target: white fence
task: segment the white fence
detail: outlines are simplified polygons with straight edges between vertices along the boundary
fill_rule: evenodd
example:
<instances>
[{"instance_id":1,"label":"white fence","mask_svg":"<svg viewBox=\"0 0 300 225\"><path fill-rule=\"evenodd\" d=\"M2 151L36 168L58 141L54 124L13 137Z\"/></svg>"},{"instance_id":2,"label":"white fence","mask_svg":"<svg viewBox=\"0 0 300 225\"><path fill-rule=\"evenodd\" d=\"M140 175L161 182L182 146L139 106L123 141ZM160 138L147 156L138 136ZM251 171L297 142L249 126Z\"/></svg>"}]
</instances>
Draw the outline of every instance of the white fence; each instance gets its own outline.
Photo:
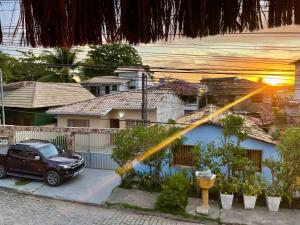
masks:
<instances>
[{"instance_id":1,"label":"white fence","mask_svg":"<svg viewBox=\"0 0 300 225\"><path fill-rule=\"evenodd\" d=\"M112 151L117 133L112 133L107 132L103 133L74 133L74 146L75 152L82 156L85 160L87 168L106 169L116 169L117 165L111 157ZM67 149L67 133L62 132L42 131L22 131L17 130L19 131L15 131L14 142L17 142L30 139L35 139L46 140L56 144L58 146L63 149Z\"/></svg>"}]
</instances>

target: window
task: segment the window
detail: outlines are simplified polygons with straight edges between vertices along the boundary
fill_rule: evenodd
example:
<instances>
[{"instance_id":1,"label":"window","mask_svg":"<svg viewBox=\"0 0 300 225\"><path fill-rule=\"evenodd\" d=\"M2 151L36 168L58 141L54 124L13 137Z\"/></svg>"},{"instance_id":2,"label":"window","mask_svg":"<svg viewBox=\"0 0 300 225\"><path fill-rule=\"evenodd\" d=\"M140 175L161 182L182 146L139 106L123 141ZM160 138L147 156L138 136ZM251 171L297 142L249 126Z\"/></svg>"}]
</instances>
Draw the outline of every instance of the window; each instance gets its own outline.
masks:
<instances>
[{"instance_id":1,"label":"window","mask_svg":"<svg viewBox=\"0 0 300 225\"><path fill-rule=\"evenodd\" d=\"M246 150L246 157L253 162L253 165L256 172L262 172L262 150Z\"/></svg>"},{"instance_id":2,"label":"window","mask_svg":"<svg viewBox=\"0 0 300 225\"><path fill-rule=\"evenodd\" d=\"M181 166L192 167L194 163L194 155L192 150L194 147L194 145L182 145L181 148L174 152L173 153L173 165L176 166Z\"/></svg>"},{"instance_id":3,"label":"window","mask_svg":"<svg viewBox=\"0 0 300 225\"><path fill-rule=\"evenodd\" d=\"M129 86L129 89L136 89L136 86Z\"/></svg>"},{"instance_id":4,"label":"window","mask_svg":"<svg viewBox=\"0 0 300 225\"><path fill-rule=\"evenodd\" d=\"M126 128L134 128L135 127L143 124L143 121L139 120L126 120L125 125Z\"/></svg>"},{"instance_id":5,"label":"window","mask_svg":"<svg viewBox=\"0 0 300 225\"><path fill-rule=\"evenodd\" d=\"M95 97L99 96L99 88L96 86L91 86L90 88L90 92L95 96L97 96Z\"/></svg>"},{"instance_id":6,"label":"window","mask_svg":"<svg viewBox=\"0 0 300 225\"><path fill-rule=\"evenodd\" d=\"M41 147L38 149L39 151L44 157L49 158L53 157L58 155L59 153L58 149L54 146L56 145L50 144L46 144L48 145L45 145Z\"/></svg>"},{"instance_id":7,"label":"window","mask_svg":"<svg viewBox=\"0 0 300 225\"><path fill-rule=\"evenodd\" d=\"M89 120L79 119L68 119L67 122L67 126L70 127L89 127Z\"/></svg>"},{"instance_id":8,"label":"window","mask_svg":"<svg viewBox=\"0 0 300 225\"><path fill-rule=\"evenodd\" d=\"M15 158L26 159L34 159L34 158L37 154L30 150L16 149L11 149L10 151L10 155Z\"/></svg>"},{"instance_id":9,"label":"window","mask_svg":"<svg viewBox=\"0 0 300 225\"><path fill-rule=\"evenodd\" d=\"M112 91L117 91L118 89L117 85L112 85Z\"/></svg>"}]
</instances>

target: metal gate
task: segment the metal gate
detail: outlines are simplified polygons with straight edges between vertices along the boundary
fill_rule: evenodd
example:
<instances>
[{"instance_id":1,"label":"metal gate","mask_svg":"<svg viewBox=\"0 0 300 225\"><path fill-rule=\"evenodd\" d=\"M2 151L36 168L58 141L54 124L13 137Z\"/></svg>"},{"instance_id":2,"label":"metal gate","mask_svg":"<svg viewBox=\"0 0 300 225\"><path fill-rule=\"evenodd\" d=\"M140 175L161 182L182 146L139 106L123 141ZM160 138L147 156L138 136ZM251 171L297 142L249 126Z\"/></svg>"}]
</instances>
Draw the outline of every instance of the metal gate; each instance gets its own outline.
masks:
<instances>
[{"instance_id":1,"label":"metal gate","mask_svg":"<svg viewBox=\"0 0 300 225\"><path fill-rule=\"evenodd\" d=\"M54 132L36 131L15 131L15 134L14 139L15 143L26 140L33 139L46 140L51 142L57 145L58 146L62 149L66 150L67 148L67 137L65 133Z\"/></svg>"},{"instance_id":2,"label":"metal gate","mask_svg":"<svg viewBox=\"0 0 300 225\"><path fill-rule=\"evenodd\" d=\"M101 169L108 169L113 170L117 168L117 163L111 158L113 145L117 133L75 133L75 152L80 155L84 158L86 163L86 167L90 168Z\"/></svg>"}]
</instances>

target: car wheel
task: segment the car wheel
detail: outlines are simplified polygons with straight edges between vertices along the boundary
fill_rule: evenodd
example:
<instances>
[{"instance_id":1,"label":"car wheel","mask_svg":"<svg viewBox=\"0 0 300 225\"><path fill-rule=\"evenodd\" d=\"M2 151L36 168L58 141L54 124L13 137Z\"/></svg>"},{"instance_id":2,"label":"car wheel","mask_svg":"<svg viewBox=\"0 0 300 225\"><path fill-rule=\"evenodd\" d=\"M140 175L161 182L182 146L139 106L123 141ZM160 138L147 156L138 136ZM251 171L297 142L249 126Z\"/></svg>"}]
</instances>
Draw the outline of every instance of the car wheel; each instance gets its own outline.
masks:
<instances>
[{"instance_id":1,"label":"car wheel","mask_svg":"<svg viewBox=\"0 0 300 225\"><path fill-rule=\"evenodd\" d=\"M50 186L58 186L60 183L60 178L59 174L55 171L50 171L46 173L45 179L46 183Z\"/></svg>"},{"instance_id":2,"label":"car wheel","mask_svg":"<svg viewBox=\"0 0 300 225\"><path fill-rule=\"evenodd\" d=\"M0 179L2 179L6 177L6 172L5 168L1 165L0 166Z\"/></svg>"}]
</instances>

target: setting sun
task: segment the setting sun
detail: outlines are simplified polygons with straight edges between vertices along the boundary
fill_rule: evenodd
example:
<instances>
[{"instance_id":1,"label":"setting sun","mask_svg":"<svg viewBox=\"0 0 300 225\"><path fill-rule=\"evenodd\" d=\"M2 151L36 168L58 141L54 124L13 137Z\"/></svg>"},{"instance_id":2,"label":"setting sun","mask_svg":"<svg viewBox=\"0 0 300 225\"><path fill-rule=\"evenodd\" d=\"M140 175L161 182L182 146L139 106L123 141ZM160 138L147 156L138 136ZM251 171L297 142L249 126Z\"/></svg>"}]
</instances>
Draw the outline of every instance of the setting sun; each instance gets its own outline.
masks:
<instances>
[{"instance_id":1,"label":"setting sun","mask_svg":"<svg viewBox=\"0 0 300 225\"><path fill-rule=\"evenodd\" d=\"M286 83L286 79L285 81L282 77L273 76L269 76L271 77L264 77L263 80L264 82L270 85L275 86L277 85Z\"/></svg>"}]
</instances>

